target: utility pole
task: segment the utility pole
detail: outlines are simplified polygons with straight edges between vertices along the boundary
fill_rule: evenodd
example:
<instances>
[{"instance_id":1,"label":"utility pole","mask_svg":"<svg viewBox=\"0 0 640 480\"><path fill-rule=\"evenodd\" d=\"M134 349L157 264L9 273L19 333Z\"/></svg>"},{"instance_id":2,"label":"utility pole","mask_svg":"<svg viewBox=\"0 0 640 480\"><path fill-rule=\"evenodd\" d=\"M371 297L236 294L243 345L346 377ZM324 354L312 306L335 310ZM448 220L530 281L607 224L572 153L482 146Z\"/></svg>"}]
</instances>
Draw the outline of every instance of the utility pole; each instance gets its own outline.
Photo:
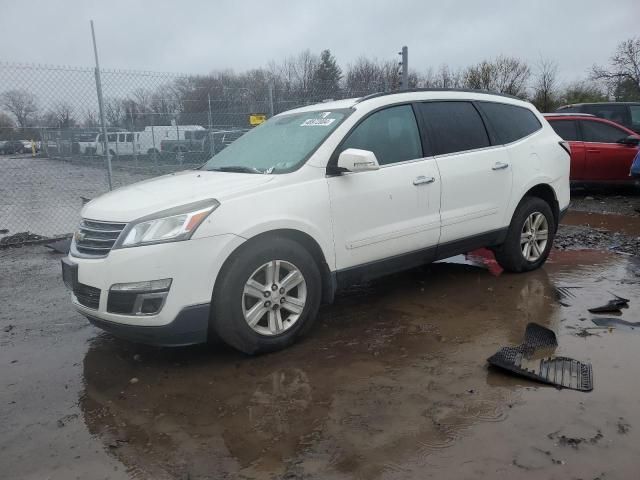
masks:
<instances>
[{"instance_id":1,"label":"utility pole","mask_svg":"<svg viewBox=\"0 0 640 480\"><path fill-rule=\"evenodd\" d=\"M399 63L401 67L401 81L400 90L408 90L409 86L408 85L408 47L403 45L401 52L398 52L399 55L401 55L402 59Z\"/></svg>"},{"instance_id":2,"label":"utility pole","mask_svg":"<svg viewBox=\"0 0 640 480\"><path fill-rule=\"evenodd\" d=\"M90 21L94 52L96 66L95 71L96 86L99 110L101 122L103 139L103 151L106 156L107 170L108 182L109 190L112 190L112 172L111 157L108 146L108 142L104 108L103 96L97 48L93 20Z\"/></svg>"}]
</instances>

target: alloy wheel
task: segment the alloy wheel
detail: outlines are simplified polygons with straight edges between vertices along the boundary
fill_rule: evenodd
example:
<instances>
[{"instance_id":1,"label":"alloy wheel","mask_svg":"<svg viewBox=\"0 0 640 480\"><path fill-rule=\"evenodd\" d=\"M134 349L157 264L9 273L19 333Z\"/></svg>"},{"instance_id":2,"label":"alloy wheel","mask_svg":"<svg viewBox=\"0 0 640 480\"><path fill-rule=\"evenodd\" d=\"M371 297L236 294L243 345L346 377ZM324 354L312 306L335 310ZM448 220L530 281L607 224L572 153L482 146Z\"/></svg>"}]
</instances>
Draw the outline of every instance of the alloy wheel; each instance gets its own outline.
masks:
<instances>
[{"instance_id":1,"label":"alloy wheel","mask_svg":"<svg viewBox=\"0 0 640 480\"><path fill-rule=\"evenodd\" d=\"M521 239L520 241L522 253L525 259L530 262L534 262L540 259L546 247L548 239L548 222L546 216L539 212L532 212L527 218L524 223L521 233Z\"/></svg>"},{"instance_id":2,"label":"alloy wheel","mask_svg":"<svg viewBox=\"0 0 640 480\"><path fill-rule=\"evenodd\" d=\"M280 334L291 328L299 319L304 309L307 298L307 290L305 278L300 270L292 263L282 260L273 260L264 264L254 271L245 284L242 297L242 304L244 319L252 330L262 335L271 336Z\"/></svg>"}]
</instances>

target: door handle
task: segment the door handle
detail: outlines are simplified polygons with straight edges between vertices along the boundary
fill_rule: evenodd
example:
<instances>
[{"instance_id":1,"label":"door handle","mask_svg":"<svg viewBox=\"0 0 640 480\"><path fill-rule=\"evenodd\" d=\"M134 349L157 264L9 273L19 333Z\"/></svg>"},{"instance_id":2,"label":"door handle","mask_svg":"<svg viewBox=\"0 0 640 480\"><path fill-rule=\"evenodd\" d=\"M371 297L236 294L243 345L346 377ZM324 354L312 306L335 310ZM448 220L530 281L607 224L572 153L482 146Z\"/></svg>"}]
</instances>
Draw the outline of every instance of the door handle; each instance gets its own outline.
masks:
<instances>
[{"instance_id":1,"label":"door handle","mask_svg":"<svg viewBox=\"0 0 640 480\"><path fill-rule=\"evenodd\" d=\"M495 170L500 170L508 168L509 164L507 163L500 162L496 162L492 168L492 170L497 171Z\"/></svg>"},{"instance_id":2,"label":"door handle","mask_svg":"<svg viewBox=\"0 0 640 480\"><path fill-rule=\"evenodd\" d=\"M435 178L433 177L419 176L413 180L413 185L416 186L434 183L435 182Z\"/></svg>"},{"instance_id":3,"label":"door handle","mask_svg":"<svg viewBox=\"0 0 640 480\"><path fill-rule=\"evenodd\" d=\"M600 153L600 150L596 149L587 149L587 152L592 153Z\"/></svg>"}]
</instances>

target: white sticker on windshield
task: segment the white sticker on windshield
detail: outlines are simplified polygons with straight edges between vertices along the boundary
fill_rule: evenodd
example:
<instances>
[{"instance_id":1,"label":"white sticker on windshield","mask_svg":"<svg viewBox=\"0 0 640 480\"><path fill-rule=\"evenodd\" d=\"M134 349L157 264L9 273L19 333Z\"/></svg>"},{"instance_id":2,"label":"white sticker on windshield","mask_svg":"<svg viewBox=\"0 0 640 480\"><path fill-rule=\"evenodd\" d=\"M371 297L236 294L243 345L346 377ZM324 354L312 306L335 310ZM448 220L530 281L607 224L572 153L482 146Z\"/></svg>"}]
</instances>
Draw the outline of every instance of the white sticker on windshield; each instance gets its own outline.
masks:
<instances>
[{"instance_id":1,"label":"white sticker on windshield","mask_svg":"<svg viewBox=\"0 0 640 480\"><path fill-rule=\"evenodd\" d=\"M322 118L318 119L308 119L303 122L300 126L328 126L332 124L336 119L334 118Z\"/></svg>"}]
</instances>

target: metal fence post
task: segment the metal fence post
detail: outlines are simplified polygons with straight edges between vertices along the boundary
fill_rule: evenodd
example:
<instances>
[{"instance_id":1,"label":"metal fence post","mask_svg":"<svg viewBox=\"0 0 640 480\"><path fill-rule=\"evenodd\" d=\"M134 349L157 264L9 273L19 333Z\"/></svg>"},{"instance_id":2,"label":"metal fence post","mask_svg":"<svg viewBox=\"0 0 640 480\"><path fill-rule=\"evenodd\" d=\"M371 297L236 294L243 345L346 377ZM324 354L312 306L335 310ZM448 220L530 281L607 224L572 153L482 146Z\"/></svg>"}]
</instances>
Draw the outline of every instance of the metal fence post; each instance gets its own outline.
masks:
<instances>
[{"instance_id":1,"label":"metal fence post","mask_svg":"<svg viewBox=\"0 0 640 480\"><path fill-rule=\"evenodd\" d=\"M273 83L269 82L268 93L269 105L270 113L270 117L274 117L274 111L273 90Z\"/></svg>"},{"instance_id":2,"label":"metal fence post","mask_svg":"<svg viewBox=\"0 0 640 480\"><path fill-rule=\"evenodd\" d=\"M104 143L103 152L106 156L108 182L109 190L113 190L112 179L112 172L111 157L109 151L106 125L103 101L103 96L97 48L93 20L90 21L94 52L96 66L95 70L96 88L97 92L100 117Z\"/></svg>"},{"instance_id":3,"label":"metal fence post","mask_svg":"<svg viewBox=\"0 0 640 480\"><path fill-rule=\"evenodd\" d=\"M207 93L208 101L208 115L209 131L208 136L209 134L209 143L210 155L213 156L215 155L214 143L213 132L213 121L211 105L211 99L210 92Z\"/></svg>"},{"instance_id":4,"label":"metal fence post","mask_svg":"<svg viewBox=\"0 0 640 480\"><path fill-rule=\"evenodd\" d=\"M136 140L136 135L133 114L133 108L131 108L130 113L131 120L132 150L133 155L134 159L134 165L137 170L138 164L138 160Z\"/></svg>"}]
</instances>

